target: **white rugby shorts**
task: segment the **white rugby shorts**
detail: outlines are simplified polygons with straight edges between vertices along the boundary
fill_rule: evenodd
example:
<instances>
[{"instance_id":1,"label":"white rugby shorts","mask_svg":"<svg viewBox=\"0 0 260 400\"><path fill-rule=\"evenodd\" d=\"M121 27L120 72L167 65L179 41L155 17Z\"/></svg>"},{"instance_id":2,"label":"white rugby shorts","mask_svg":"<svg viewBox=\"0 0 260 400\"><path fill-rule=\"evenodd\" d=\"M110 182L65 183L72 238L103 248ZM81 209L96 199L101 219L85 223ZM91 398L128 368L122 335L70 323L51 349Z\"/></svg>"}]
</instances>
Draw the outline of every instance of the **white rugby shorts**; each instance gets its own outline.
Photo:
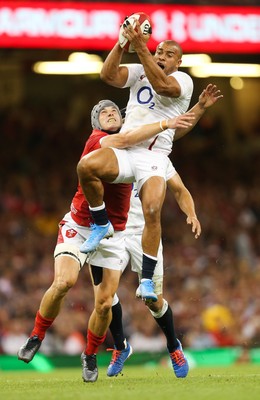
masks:
<instances>
[{"instance_id":1,"label":"white rugby shorts","mask_svg":"<svg viewBox=\"0 0 260 400\"><path fill-rule=\"evenodd\" d=\"M128 261L128 256L125 250L124 235L124 231L115 231L113 237L101 240L100 244L97 250L88 254L81 253L79 249L82 243L89 237L91 230L89 228L78 225L71 217L70 213L68 213L63 217L63 222L60 226L57 242L54 252L54 257L63 256L68 256L76 259L79 263L80 270L86 262L92 265L113 270L119 270L123 272L127 265Z\"/></svg>"},{"instance_id":2,"label":"white rugby shorts","mask_svg":"<svg viewBox=\"0 0 260 400\"><path fill-rule=\"evenodd\" d=\"M117 157L119 168L119 173L117 177L112 183L131 183L136 181L138 190L139 191L144 183L152 176L158 176L162 177L166 182L167 178L167 169L169 165L169 158L165 154L151 151L147 149L141 148L118 149L111 147Z\"/></svg>"},{"instance_id":3,"label":"white rugby shorts","mask_svg":"<svg viewBox=\"0 0 260 400\"><path fill-rule=\"evenodd\" d=\"M141 279L142 267L142 261L143 253L141 241L142 239L142 235L130 234L132 235L125 235L125 247L127 252L128 252L131 265L131 270L138 273L139 283ZM158 260L156 266L153 277L153 281L155 284L155 292L157 295L162 294L163 286L163 254L162 243L160 242L157 256Z\"/></svg>"}]
</instances>

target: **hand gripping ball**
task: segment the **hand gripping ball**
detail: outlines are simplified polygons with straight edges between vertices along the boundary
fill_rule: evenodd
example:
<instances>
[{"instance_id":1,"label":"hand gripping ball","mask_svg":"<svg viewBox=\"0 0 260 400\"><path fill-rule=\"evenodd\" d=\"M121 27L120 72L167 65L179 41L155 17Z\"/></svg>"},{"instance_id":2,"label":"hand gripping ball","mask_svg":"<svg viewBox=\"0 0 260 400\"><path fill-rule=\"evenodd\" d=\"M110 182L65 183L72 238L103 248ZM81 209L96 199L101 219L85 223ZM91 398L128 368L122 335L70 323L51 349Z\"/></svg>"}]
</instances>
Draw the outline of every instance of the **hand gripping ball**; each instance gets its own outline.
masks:
<instances>
[{"instance_id":1,"label":"hand gripping ball","mask_svg":"<svg viewBox=\"0 0 260 400\"><path fill-rule=\"evenodd\" d=\"M131 24L136 31L136 20L138 20L139 21L141 30L146 40L147 41L148 41L151 35L152 31L151 19L150 18L146 13L142 12L137 12L126 18L124 22L121 26L119 32L119 43L120 45L126 52L133 53L135 52L134 46L130 43L128 39L124 37L123 33L124 31L124 26L127 22Z\"/></svg>"}]
</instances>

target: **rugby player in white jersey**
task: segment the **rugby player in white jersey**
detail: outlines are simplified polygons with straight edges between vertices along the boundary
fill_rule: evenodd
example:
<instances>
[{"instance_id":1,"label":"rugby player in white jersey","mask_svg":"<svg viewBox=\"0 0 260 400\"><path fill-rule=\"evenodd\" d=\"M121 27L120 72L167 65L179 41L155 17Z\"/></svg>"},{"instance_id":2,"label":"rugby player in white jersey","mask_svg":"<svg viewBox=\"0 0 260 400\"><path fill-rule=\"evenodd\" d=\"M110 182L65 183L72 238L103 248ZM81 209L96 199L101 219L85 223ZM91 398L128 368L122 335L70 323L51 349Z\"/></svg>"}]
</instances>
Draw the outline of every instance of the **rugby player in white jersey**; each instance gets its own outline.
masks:
<instances>
[{"instance_id":1,"label":"rugby player in white jersey","mask_svg":"<svg viewBox=\"0 0 260 400\"><path fill-rule=\"evenodd\" d=\"M78 175L83 191L90 206L90 210L96 225L91 236L81 247L81 251L85 253L93 251L98 245L100 238L113 235L113 227L107 217L103 195L103 188L101 180L111 183L136 182L143 209L145 223L142 238L143 257L142 264L142 277L139 288L142 298L146 300L156 301L157 297L152 279L157 260L157 255L161 234L161 209L164 201L166 188L166 172L168 161L168 156L171 152L173 140L176 139L174 129L167 129L167 119L173 116L177 116L187 111L193 91L193 83L191 77L187 74L178 70L182 60L182 50L177 42L169 40L160 43L153 57L149 51L137 20L138 31L136 32L131 25L125 25L125 36L133 44L141 64L120 65L124 51L117 42L104 63L101 73L101 77L106 83L119 88L130 88L130 95L126 110L126 117L121 132L147 122L161 121L162 134L156 135L152 138L125 150L121 150L113 148L103 149L95 154L82 158L78 165Z\"/></svg>"}]
</instances>

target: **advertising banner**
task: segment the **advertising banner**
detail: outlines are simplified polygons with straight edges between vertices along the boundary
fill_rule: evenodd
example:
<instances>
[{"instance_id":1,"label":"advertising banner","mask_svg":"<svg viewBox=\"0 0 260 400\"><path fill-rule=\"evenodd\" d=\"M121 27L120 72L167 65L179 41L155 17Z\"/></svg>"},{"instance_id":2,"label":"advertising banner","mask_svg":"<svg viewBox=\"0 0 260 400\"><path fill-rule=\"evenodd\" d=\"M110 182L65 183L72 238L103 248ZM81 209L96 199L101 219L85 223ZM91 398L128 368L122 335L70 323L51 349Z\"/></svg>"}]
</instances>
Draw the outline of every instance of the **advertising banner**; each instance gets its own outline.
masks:
<instances>
[{"instance_id":1,"label":"advertising banner","mask_svg":"<svg viewBox=\"0 0 260 400\"><path fill-rule=\"evenodd\" d=\"M84 3L74 2L16 1L0 1L0 48L35 48L93 50L110 50L117 41L119 28L125 17L135 12L142 11L146 13L152 18L153 32L148 46L151 51L155 50L157 44L162 40L169 39L175 40L181 44L184 52L223 53L257 53L260 49L260 9L256 7L195 6L181 5L176 4L168 5L151 5L139 3L137 4L88 2Z\"/></svg>"}]
</instances>

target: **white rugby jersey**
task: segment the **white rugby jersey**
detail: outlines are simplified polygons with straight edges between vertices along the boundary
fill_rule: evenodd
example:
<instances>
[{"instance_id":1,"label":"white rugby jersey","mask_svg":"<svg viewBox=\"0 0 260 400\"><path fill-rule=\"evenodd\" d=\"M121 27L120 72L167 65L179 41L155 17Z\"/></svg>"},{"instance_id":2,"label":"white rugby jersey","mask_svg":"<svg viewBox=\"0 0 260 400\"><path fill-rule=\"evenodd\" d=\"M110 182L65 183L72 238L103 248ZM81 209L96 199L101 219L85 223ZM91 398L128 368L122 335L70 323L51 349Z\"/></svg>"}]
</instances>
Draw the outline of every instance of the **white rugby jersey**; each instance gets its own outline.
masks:
<instances>
[{"instance_id":1,"label":"white rugby jersey","mask_svg":"<svg viewBox=\"0 0 260 400\"><path fill-rule=\"evenodd\" d=\"M142 64L127 64L128 72L128 78L124 88L130 87L130 95L126 110L126 117L121 131L127 131L145 124L149 124L158 121L171 118L183 114L188 110L193 90L193 81L189 75L180 71L173 72L170 76L172 76L179 82L181 89L181 94L179 98L174 98L158 95L153 89L145 74ZM150 148L150 150L162 152L168 155L171 153L175 130L169 129L137 145L139 147Z\"/></svg>"}]
</instances>

